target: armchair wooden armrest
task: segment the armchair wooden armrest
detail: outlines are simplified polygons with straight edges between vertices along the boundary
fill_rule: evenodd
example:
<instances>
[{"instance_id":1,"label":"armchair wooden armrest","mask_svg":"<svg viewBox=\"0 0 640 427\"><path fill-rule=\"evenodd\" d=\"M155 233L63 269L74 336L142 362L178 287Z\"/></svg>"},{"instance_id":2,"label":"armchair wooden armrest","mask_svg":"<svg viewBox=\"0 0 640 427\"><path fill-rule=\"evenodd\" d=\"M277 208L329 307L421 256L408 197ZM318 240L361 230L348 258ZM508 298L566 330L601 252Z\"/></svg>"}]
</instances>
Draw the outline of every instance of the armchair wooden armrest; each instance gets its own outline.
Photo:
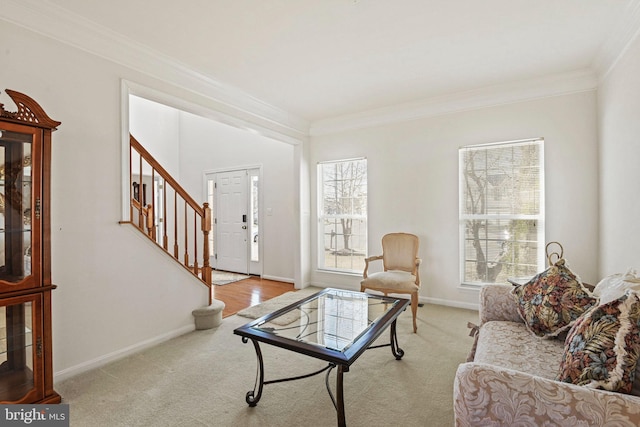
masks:
<instances>
[{"instance_id":1,"label":"armchair wooden armrest","mask_svg":"<svg viewBox=\"0 0 640 427\"><path fill-rule=\"evenodd\" d=\"M383 258L382 254L377 256L373 256L366 258L365 259L365 268L363 273L363 277L366 279L368 277L367 275L369 264L372 261L378 260L382 260Z\"/></svg>"}]
</instances>

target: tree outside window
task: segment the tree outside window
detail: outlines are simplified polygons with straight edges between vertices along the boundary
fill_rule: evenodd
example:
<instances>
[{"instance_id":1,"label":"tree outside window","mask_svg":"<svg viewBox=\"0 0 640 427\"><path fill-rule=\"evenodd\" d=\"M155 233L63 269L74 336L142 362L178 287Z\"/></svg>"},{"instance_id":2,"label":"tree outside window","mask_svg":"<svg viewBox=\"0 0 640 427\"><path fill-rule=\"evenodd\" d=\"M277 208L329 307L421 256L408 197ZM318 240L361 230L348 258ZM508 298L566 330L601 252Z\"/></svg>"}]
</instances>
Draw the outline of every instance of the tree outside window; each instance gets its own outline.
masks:
<instances>
[{"instance_id":1,"label":"tree outside window","mask_svg":"<svg viewBox=\"0 0 640 427\"><path fill-rule=\"evenodd\" d=\"M460 209L461 259L461 279L464 284L506 283L508 278L533 276L544 267L544 204L543 139L464 147L459 150L460 170Z\"/></svg>"},{"instance_id":2,"label":"tree outside window","mask_svg":"<svg viewBox=\"0 0 640 427\"><path fill-rule=\"evenodd\" d=\"M319 240L320 244L318 265L320 269L325 269L359 273L363 271L367 248L367 164L366 159L354 159L330 162L323 162L318 165L319 199Z\"/></svg>"}]
</instances>

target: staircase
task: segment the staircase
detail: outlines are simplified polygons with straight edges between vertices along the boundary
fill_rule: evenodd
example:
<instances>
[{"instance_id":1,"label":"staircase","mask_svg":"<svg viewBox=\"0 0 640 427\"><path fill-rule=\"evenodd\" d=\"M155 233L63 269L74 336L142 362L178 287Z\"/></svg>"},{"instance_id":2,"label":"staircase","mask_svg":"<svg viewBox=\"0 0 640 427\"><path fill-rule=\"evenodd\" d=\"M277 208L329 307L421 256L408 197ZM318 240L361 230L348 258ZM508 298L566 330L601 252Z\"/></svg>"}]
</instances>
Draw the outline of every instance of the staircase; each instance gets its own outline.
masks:
<instances>
[{"instance_id":1,"label":"staircase","mask_svg":"<svg viewBox=\"0 0 640 427\"><path fill-rule=\"evenodd\" d=\"M130 134L129 188L131 192L129 221L120 221L132 225L160 247L167 254L186 269L211 290L211 269L209 261L211 222L211 209L207 202L200 206L136 139ZM209 304L213 303L211 293L209 293Z\"/></svg>"}]
</instances>

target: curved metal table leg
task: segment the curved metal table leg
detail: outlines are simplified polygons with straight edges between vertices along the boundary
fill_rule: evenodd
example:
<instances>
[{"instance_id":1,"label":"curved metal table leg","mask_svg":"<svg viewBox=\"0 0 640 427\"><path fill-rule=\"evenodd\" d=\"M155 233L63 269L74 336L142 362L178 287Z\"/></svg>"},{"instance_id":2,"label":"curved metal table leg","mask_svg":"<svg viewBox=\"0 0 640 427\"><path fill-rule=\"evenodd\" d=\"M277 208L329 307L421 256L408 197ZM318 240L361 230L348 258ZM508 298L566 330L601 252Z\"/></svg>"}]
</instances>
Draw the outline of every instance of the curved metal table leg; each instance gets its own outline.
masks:
<instances>
[{"instance_id":1,"label":"curved metal table leg","mask_svg":"<svg viewBox=\"0 0 640 427\"><path fill-rule=\"evenodd\" d=\"M404 351L399 347L398 342L396 331L396 320L394 320L391 325L390 330L390 340L391 348L392 352L396 359L397 360L401 360L404 355Z\"/></svg>"},{"instance_id":2,"label":"curved metal table leg","mask_svg":"<svg viewBox=\"0 0 640 427\"><path fill-rule=\"evenodd\" d=\"M338 365L330 363L325 379L325 382L328 393L336 410L337 413L338 427L346 427L345 411L344 398L343 377L344 373L349 371L349 366ZM329 383L329 376L331 372L337 365L336 390L335 398Z\"/></svg>"},{"instance_id":3,"label":"curved metal table leg","mask_svg":"<svg viewBox=\"0 0 640 427\"><path fill-rule=\"evenodd\" d=\"M255 407L260 400L264 383L264 368L263 359L260 348L258 342L252 339L253 344L255 349L258 361L256 380L253 390L247 392L245 400L249 405L251 407ZM242 338L243 343L247 343L249 339L246 337ZM257 387L257 393L255 392Z\"/></svg>"},{"instance_id":4,"label":"curved metal table leg","mask_svg":"<svg viewBox=\"0 0 640 427\"><path fill-rule=\"evenodd\" d=\"M344 402L343 381L343 376L344 372L348 372L349 368L339 364L337 372L336 389L337 406L336 406L338 422L338 427L346 427L345 410Z\"/></svg>"}]
</instances>

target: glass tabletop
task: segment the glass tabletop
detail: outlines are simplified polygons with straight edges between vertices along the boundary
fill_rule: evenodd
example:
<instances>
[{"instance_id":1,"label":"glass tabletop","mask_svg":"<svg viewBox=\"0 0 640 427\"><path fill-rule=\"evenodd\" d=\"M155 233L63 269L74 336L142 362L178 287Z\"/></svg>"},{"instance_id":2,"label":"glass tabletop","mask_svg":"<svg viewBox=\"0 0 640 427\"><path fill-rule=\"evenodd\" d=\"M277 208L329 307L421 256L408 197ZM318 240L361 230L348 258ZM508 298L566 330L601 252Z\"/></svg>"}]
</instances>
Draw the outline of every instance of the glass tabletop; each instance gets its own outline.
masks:
<instances>
[{"instance_id":1,"label":"glass tabletop","mask_svg":"<svg viewBox=\"0 0 640 427\"><path fill-rule=\"evenodd\" d=\"M342 352L346 351L349 347L368 331L388 313L404 300L345 290L327 289L323 291L264 317L249 325L251 329L282 338Z\"/></svg>"}]
</instances>

